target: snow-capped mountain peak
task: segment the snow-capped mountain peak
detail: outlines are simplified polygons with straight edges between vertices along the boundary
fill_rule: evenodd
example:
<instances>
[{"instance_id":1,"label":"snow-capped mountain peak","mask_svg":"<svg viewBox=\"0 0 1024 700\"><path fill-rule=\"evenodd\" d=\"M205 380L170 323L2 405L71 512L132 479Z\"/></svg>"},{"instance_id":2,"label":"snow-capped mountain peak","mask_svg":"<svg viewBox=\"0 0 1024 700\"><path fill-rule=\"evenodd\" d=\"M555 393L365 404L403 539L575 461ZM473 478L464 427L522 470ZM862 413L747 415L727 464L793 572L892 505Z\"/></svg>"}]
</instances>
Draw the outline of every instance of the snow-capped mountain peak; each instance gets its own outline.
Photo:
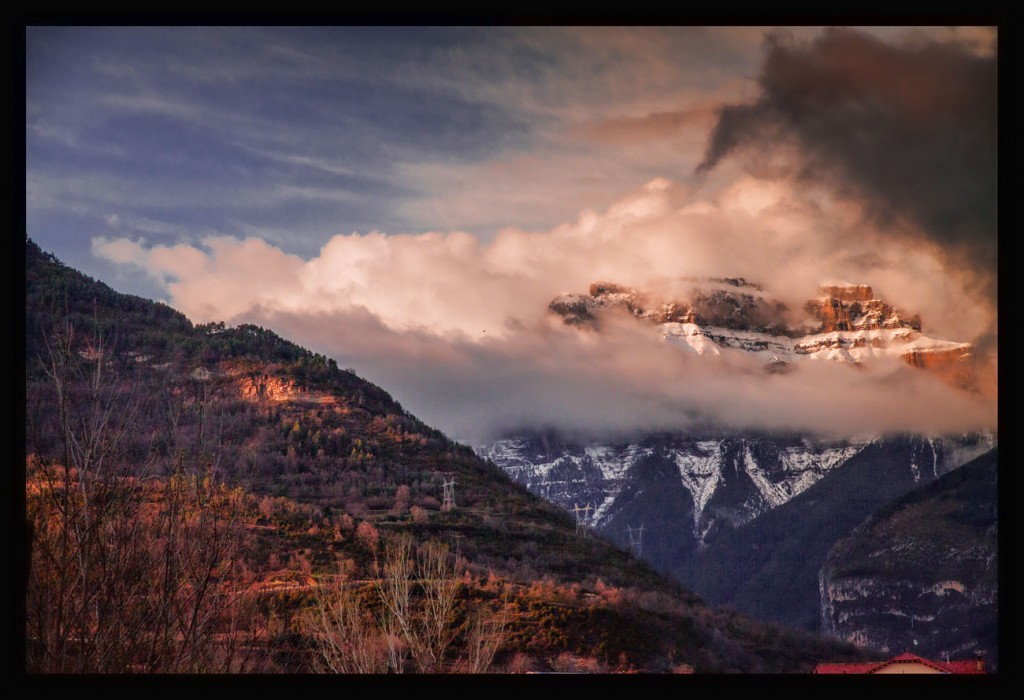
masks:
<instances>
[{"instance_id":1,"label":"snow-capped mountain peak","mask_svg":"<svg viewBox=\"0 0 1024 700\"><path fill-rule=\"evenodd\" d=\"M897 357L910 365L934 370L946 379L962 388L972 385L972 344L929 337L923 333L920 315L910 315L875 297L872 287L862 284L832 283L821 286L821 296L804 303L805 320L796 328L787 323L787 307L768 296L762 288L742 278L708 278L692 281L686 298L666 299L610 282L594 282L588 294L564 293L549 303L549 310L570 326L600 331L602 315L614 310L624 311L655 326L660 337L685 352L709 357L737 352L762 358L767 372L785 372L805 361L826 360L859 364L883 357Z\"/></svg>"}]
</instances>

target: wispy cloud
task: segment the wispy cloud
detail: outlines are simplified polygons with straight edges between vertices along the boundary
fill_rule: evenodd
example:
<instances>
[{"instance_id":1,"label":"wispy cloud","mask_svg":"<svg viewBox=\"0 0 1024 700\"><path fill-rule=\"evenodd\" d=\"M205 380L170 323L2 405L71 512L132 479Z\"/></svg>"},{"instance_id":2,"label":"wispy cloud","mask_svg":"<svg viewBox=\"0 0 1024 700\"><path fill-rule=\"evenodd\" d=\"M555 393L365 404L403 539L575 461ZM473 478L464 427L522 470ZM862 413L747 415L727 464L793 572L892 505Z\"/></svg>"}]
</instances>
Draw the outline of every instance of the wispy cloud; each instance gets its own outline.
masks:
<instances>
[{"instance_id":1,"label":"wispy cloud","mask_svg":"<svg viewBox=\"0 0 1024 700\"><path fill-rule=\"evenodd\" d=\"M230 218L250 227L278 226L291 216L297 232L293 249L306 251L318 244L303 231L366 230L383 226L407 230L462 229L488 237L507 224L545 229L587 207L603 206L657 175L678 176L699 157L706 122L661 143L605 138L619 125L691 109L694 100L704 105L743 98L755 67L761 31L677 28L279 28L247 27L143 28L37 28L29 33L28 92L32 113L28 138L28 170L40 180L120 180L142 208L154 199L144 188L176 205L177 192L187 192L212 214L214 228ZM80 187L73 206L81 210L108 211L111 195ZM238 202L258 202L250 217L236 211ZM122 156L120 164L101 159L102 154ZM30 201L29 224L39 219ZM44 142L64 151L47 152ZM317 208L302 209L314 197Z\"/></svg>"}]
</instances>

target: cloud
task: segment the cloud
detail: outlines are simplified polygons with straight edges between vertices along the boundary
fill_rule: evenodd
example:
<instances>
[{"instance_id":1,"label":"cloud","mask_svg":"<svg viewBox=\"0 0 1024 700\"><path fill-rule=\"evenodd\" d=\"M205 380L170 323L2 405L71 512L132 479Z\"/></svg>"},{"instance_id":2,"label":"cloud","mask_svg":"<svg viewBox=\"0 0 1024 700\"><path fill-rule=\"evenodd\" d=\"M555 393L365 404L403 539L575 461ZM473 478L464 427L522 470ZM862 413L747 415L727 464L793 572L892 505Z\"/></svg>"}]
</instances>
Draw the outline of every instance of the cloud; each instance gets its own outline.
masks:
<instances>
[{"instance_id":1,"label":"cloud","mask_svg":"<svg viewBox=\"0 0 1024 700\"><path fill-rule=\"evenodd\" d=\"M699 107L663 112L655 112L639 117L617 117L586 123L578 127L577 132L602 144L618 144L638 141L661 140L672 138L685 130L694 129L704 133L716 122L717 110L711 105L704 107Z\"/></svg>"},{"instance_id":2,"label":"cloud","mask_svg":"<svg viewBox=\"0 0 1024 700\"><path fill-rule=\"evenodd\" d=\"M646 329L630 319L604 325L599 338L543 323L521 328L515 337L475 342L468 339L443 339L422 331L395 333L365 311L336 312L308 315L260 310L256 321L309 341L323 352L344 358L364 376L383 385L415 414L460 439L475 441L513 429L553 427L586 435L627 436L638 431L694 429L810 430L822 435L850 437L873 435L886 431L957 431L995 427L994 403L955 390L897 360L883 361L865 371L830 363L811 363L786 376L765 374L760 362L687 355L652 339Z\"/></svg>"},{"instance_id":3,"label":"cloud","mask_svg":"<svg viewBox=\"0 0 1024 700\"><path fill-rule=\"evenodd\" d=\"M144 248L145 238L135 241L124 238L110 239L101 236L92 239L92 250L93 254L119 264L133 264L142 265L146 262L148 255ZM115 223L118 218L114 214L111 218Z\"/></svg>"},{"instance_id":4,"label":"cloud","mask_svg":"<svg viewBox=\"0 0 1024 700\"><path fill-rule=\"evenodd\" d=\"M151 245L125 238L95 239L94 253L110 260L137 265L164 283L172 303L195 321L256 322L328 355L389 390L413 413L459 438L473 439L511 428L549 426L607 432L717 424L747 428L816 430L824 433L859 434L898 429L969 429L995 425L995 399L955 392L930 375L893 361L862 371L831 363L812 364L785 375L766 375L758 363L734 358L689 357L662 342L652 327L631 318L610 319L599 335L567 327L546 312L548 302L560 292L585 291L594 280L610 280L654 291L686 276L742 276L760 283L790 306L794 315L824 280L837 278L872 284L880 297L923 315L927 333L963 341L984 332L995 323L989 308L967 296L961 283L945 274L940 250L916 245L880 226L864 226L864 213L854 203L830 200L828 192L746 177L710 197L667 179L656 179L601 212L583 211L577 219L538 233L506 227L487 244L462 231L410 234L356 233L332 236L311 259L299 258L257 238L207 237L198 245Z\"/></svg>"},{"instance_id":5,"label":"cloud","mask_svg":"<svg viewBox=\"0 0 1024 700\"><path fill-rule=\"evenodd\" d=\"M708 172L732 154L741 154L764 176L790 178L801 183L826 182L838 196L856 200L869 217L895 233L939 246L951 271L971 276L970 284L994 302L997 246L997 74L993 31L951 32L952 38L912 31L891 42L851 29L829 29L810 42L798 42L780 32L769 36L759 81L761 96L752 102L723 107L697 172Z\"/></svg>"},{"instance_id":6,"label":"cloud","mask_svg":"<svg viewBox=\"0 0 1024 700\"><path fill-rule=\"evenodd\" d=\"M683 178L699 160L718 105L744 98L751 84L743 75L755 70L761 28L639 27L548 27L523 30L509 28L464 36L456 47L430 54L427 60L402 66L398 80L443 93L450 92L518 118L529 127L525 137L509 144L507 132L494 133L494 142L501 147L481 158L453 162L453 158L416 158L402 162L395 174L419 195L399 204L403 221L445 229L459 228L487 237L509 224L532 229L548 228L587 207L604 206L656 176Z\"/></svg>"},{"instance_id":7,"label":"cloud","mask_svg":"<svg viewBox=\"0 0 1024 700\"><path fill-rule=\"evenodd\" d=\"M898 428L965 428L994 424L994 398L966 396L900 364L863 371L822 363L779 377L729 358L687 358L661 342L649 327L629 319L606 323L599 336L564 327L545 314L550 299L604 279L656 291L685 276L743 276L762 284L795 313L825 278L868 283L887 301L922 315L927 334L960 341L995 336L995 317L994 288L995 32L984 28L830 30L803 27L769 40L758 80L763 28L488 28L183 29L36 28L29 37L27 187L30 232L39 241L90 241L98 259L146 280L195 321L257 322L335 358L392 391L414 413L461 438L532 423L607 431L702 424L856 432ZM707 180L689 178L702 159Z\"/></svg>"}]
</instances>

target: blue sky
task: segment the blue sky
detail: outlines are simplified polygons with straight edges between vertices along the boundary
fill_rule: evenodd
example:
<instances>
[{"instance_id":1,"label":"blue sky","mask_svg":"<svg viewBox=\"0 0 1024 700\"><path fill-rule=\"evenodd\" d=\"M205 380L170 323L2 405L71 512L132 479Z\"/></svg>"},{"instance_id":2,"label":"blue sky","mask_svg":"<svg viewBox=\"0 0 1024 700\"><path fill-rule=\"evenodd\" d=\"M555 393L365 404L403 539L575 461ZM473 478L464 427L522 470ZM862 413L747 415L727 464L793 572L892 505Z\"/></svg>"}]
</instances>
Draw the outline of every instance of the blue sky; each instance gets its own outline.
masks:
<instances>
[{"instance_id":1,"label":"blue sky","mask_svg":"<svg viewBox=\"0 0 1024 700\"><path fill-rule=\"evenodd\" d=\"M607 143L585 130L614 118L639 119L737 98L756 71L760 30L565 28L233 28L31 27L27 37L27 192L29 236L69 262L132 287L141 283L88 254L91 237L116 234L164 244L209 235L258 236L298 255L311 256L337 232L465 230L485 238L508 225L543 229L574 217L581 208L605 205L653 177L686 174L695 163L705 134L692 132L689 151L648 163L624 143Z\"/></svg>"},{"instance_id":2,"label":"blue sky","mask_svg":"<svg viewBox=\"0 0 1024 700\"><path fill-rule=\"evenodd\" d=\"M685 275L745 276L764 285L797 310L825 278L869 283L891 302L920 312L936 335L961 340L995 336L994 299L980 291L996 277L991 259L970 250L994 251L994 213L994 192L969 185L978 160L994 184L994 100L969 109L977 76L994 78L994 28L871 28L836 34L818 28L698 27L35 27L26 34L26 233L46 251L119 290L167 301L196 321L260 322L389 388L413 412L457 436L480 433L478 405L504 395L509 422L546 406L546 420L578 413L575 423L614 424L622 418L608 397L621 397L637 420L681 421L704 396L661 394L662 375L636 376L634 339L616 346L624 355L610 365L576 377L581 349L544 326L550 298L602 278L639 286ZM949 116L966 143L991 144L979 160L971 150L942 159ZM928 188L896 192L890 183L923 182L941 170L943 211L930 211ZM811 399L797 424L835 423L834 415ZM775 391L751 404L752 415L780 415ZM964 226L928 229L962 204ZM886 396L877 391L857 408L867 417ZM696 177L715 136L714 167ZM799 375L792 374L792 396L810 396ZM799 77L811 70L832 78L812 86ZM722 396L748 391L719 385Z\"/></svg>"},{"instance_id":3,"label":"blue sky","mask_svg":"<svg viewBox=\"0 0 1024 700\"><path fill-rule=\"evenodd\" d=\"M242 235L261 234L299 253L310 254L331 234L344 231L429 229L433 222L410 222L399 213L399 203L425 194L397 172L398 164L425 162L472 162L530 138L524 120L495 106L399 77L421 58L459 43L460 31L383 29L321 30L63 27L29 29L27 67L27 141L29 232L42 244L83 263L89 237L108 230L145 236L153 242L187 239L209 232Z\"/></svg>"}]
</instances>

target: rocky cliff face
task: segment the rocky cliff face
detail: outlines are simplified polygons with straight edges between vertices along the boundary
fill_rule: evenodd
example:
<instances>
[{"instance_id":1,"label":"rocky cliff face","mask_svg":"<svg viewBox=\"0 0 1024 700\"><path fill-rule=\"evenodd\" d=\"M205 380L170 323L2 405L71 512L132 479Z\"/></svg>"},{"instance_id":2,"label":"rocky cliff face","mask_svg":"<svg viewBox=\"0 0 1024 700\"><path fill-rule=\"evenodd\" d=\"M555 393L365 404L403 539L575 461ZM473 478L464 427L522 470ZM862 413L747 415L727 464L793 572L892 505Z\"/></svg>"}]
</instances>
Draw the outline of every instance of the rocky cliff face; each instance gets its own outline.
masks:
<instances>
[{"instance_id":1,"label":"rocky cliff face","mask_svg":"<svg viewBox=\"0 0 1024 700\"><path fill-rule=\"evenodd\" d=\"M329 404L338 404L337 398L331 394L301 388L293 381L263 373L235 370L232 375L241 398L254 402L266 401Z\"/></svg>"},{"instance_id":2,"label":"rocky cliff face","mask_svg":"<svg viewBox=\"0 0 1024 700\"><path fill-rule=\"evenodd\" d=\"M874 330L884 328L908 328L921 332L921 320L918 315L908 316L881 300L873 298L871 286L859 285L845 288L838 288L834 286L824 286L820 289L824 296L818 299L808 301L804 308L805 312L820 324L815 331L819 333L826 333L837 331Z\"/></svg>"},{"instance_id":3,"label":"rocky cliff face","mask_svg":"<svg viewBox=\"0 0 1024 700\"><path fill-rule=\"evenodd\" d=\"M847 284L827 284L821 286L821 293L840 302L866 302L875 298L871 285L853 284Z\"/></svg>"},{"instance_id":4,"label":"rocky cliff face","mask_svg":"<svg viewBox=\"0 0 1024 700\"><path fill-rule=\"evenodd\" d=\"M692 558L681 561L674 573L684 583L715 603L728 604L760 618L809 629L820 628L819 572L833 546L872 513L895 498L929 482L993 446L993 436L951 436L940 439L917 436L893 437L875 440L798 495L737 528L725 528ZM959 545L947 543L953 549Z\"/></svg>"},{"instance_id":5,"label":"rocky cliff face","mask_svg":"<svg viewBox=\"0 0 1024 700\"><path fill-rule=\"evenodd\" d=\"M974 360L971 344L962 344L957 346L910 349L901 356L910 365L928 370L938 376L951 385L965 389L970 389L975 386L978 373Z\"/></svg>"},{"instance_id":6,"label":"rocky cliff face","mask_svg":"<svg viewBox=\"0 0 1024 700\"><path fill-rule=\"evenodd\" d=\"M760 287L741 278L708 278L688 281L690 288L686 299L667 299L610 282L596 282L591 285L588 294L565 293L549 303L549 310L562 317L567 324L598 328L601 314L614 309L624 310L632 315L658 325L669 323L683 323L746 331L757 330L772 333L785 333L785 305L768 298Z\"/></svg>"},{"instance_id":7,"label":"rocky cliff face","mask_svg":"<svg viewBox=\"0 0 1024 700\"><path fill-rule=\"evenodd\" d=\"M738 351L761 359L767 372L790 371L806 360L831 360L858 365L882 357L898 357L911 366L925 369L961 389L975 386L976 370L971 344L932 338L922 333L921 317L908 314L875 297L869 285L826 285L821 288L822 297L806 302L804 309L807 319L795 327L787 323L787 308L767 295L763 289L741 278L691 280L685 298L664 300L634 289L608 282L593 283L588 294L563 294L551 302L548 309L569 325L599 330L602 315L616 309L655 325L661 337L685 352L714 356Z\"/></svg>"},{"instance_id":8,"label":"rocky cliff face","mask_svg":"<svg viewBox=\"0 0 1024 700\"><path fill-rule=\"evenodd\" d=\"M498 464L515 480L566 509L589 503L593 506L587 524L601 531L612 530L622 510L636 510L635 503L649 498L643 489L630 491L628 487L644 480L643 473L660 471L651 465L665 465L664 473L679 497L673 507L678 516L673 529L684 528L698 545L723 522L738 527L800 493L831 470L857 453L866 443L844 441L824 442L798 438L742 437L696 437L664 434L647 436L631 443L596 443L568 441L549 434L528 433L481 446L477 452ZM668 484L659 486L662 500Z\"/></svg>"},{"instance_id":9,"label":"rocky cliff face","mask_svg":"<svg viewBox=\"0 0 1024 700\"><path fill-rule=\"evenodd\" d=\"M962 657L978 650L986 655L990 668L997 664L997 455L995 450L880 509L831 549L819 575L822 629L826 633L888 654L907 649L931 658Z\"/></svg>"}]
</instances>

